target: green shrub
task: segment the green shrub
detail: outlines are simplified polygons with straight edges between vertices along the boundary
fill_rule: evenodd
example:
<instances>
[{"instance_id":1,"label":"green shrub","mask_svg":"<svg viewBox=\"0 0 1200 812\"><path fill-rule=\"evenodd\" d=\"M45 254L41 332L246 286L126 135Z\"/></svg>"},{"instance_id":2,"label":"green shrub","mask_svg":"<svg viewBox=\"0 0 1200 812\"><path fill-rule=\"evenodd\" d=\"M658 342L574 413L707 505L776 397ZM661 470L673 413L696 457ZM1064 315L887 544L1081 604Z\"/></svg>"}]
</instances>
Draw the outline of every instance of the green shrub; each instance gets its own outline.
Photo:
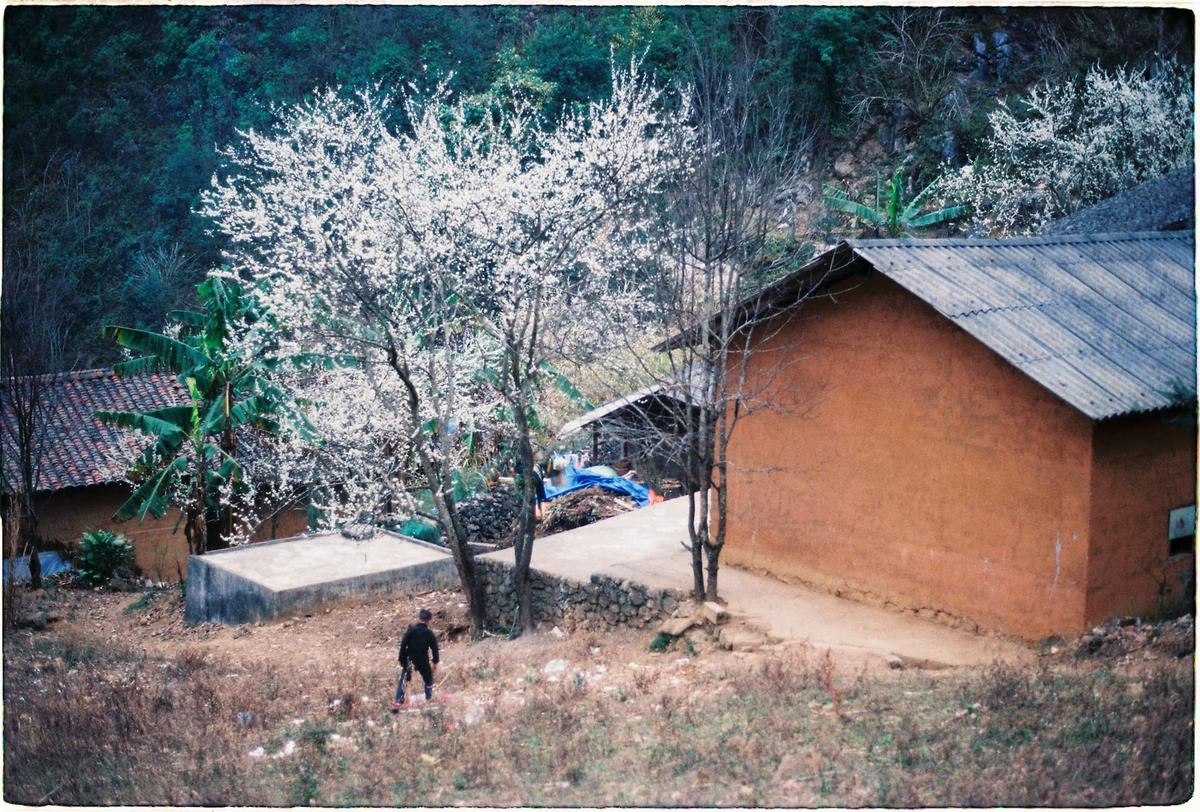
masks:
<instances>
[{"instance_id":1,"label":"green shrub","mask_svg":"<svg viewBox=\"0 0 1200 812\"><path fill-rule=\"evenodd\" d=\"M144 593L137 599L124 608L123 614L132 614L149 607L153 600L155 595L154 591L150 591Z\"/></svg>"},{"instance_id":2,"label":"green shrub","mask_svg":"<svg viewBox=\"0 0 1200 812\"><path fill-rule=\"evenodd\" d=\"M650 652L663 652L670 648L676 638L673 636L664 632L659 632L649 645Z\"/></svg>"},{"instance_id":3,"label":"green shrub","mask_svg":"<svg viewBox=\"0 0 1200 812\"><path fill-rule=\"evenodd\" d=\"M80 578L89 585L97 586L107 583L119 571L131 569L133 561L133 546L124 534L115 534L106 530L93 530L83 533L81 549L76 561L76 567Z\"/></svg>"}]
</instances>

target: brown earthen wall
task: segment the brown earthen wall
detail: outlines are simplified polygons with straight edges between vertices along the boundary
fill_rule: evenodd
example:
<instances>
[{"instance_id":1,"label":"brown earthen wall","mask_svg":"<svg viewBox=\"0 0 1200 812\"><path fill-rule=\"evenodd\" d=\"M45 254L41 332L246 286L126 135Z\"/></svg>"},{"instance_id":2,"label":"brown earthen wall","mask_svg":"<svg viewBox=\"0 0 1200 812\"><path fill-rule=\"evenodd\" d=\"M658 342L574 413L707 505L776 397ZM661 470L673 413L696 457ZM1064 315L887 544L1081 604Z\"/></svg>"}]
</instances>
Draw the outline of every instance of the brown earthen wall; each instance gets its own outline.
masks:
<instances>
[{"instance_id":1,"label":"brown earthen wall","mask_svg":"<svg viewBox=\"0 0 1200 812\"><path fill-rule=\"evenodd\" d=\"M750 386L775 378L734 432L731 446L729 535L724 560L909 609L929 608L969 619L982 626L1030 639L1079 630L1084 622L1091 471L1091 421L1044 390L923 302L879 274L844 283L836 300L813 301L785 328L749 355ZM785 414L766 410L771 402L789 404Z\"/></svg>"},{"instance_id":2,"label":"brown earthen wall","mask_svg":"<svg viewBox=\"0 0 1200 812\"><path fill-rule=\"evenodd\" d=\"M188 550L182 522L174 533L180 512L172 510L160 520L149 516L145 521L132 520L119 523L112 521L112 514L128 496L128 488L121 485L105 485L85 488L68 489L40 496L37 503L40 537L62 543L69 548L77 548L83 533L88 530L103 529L125 534L134 546L135 562L144 575L156 580L176 580L181 573L186 578ZM289 511L282 515L274 528L268 522L252 537L255 541L289 537L307 530L307 519L302 511Z\"/></svg>"},{"instance_id":3,"label":"brown earthen wall","mask_svg":"<svg viewBox=\"0 0 1200 812\"><path fill-rule=\"evenodd\" d=\"M64 489L41 497L38 502L39 534L44 539L57 541L75 550L86 530L103 529L125 534L134 546L136 564L143 573L156 580L176 580L181 572L186 577L188 549L181 524L177 534L172 532L178 518L178 511L171 511L160 520L149 516L144 522L130 521L115 523L111 516L128 496L128 488L118 485Z\"/></svg>"},{"instance_id":4,"label":"brown earthen wall","mask_svg":"<svg viewBox=\"0 0 1200 812\"><path fill-rule=\"evenodd\" d=\"M1094 458L1092 470L1092 522L1086 617L1090 625L1118 615L1144 614L1168 607L1182 596L1187 570L1194 570L1194 553L1169 557L1168 522L1171 509L1196 504L1196 459L1197 439L1195 429L1170 424L1162 413L1117 418L1097 424L1094 431ZM1160 586L1168 591L1160 599Z\"/></svg>"}]
</instances>

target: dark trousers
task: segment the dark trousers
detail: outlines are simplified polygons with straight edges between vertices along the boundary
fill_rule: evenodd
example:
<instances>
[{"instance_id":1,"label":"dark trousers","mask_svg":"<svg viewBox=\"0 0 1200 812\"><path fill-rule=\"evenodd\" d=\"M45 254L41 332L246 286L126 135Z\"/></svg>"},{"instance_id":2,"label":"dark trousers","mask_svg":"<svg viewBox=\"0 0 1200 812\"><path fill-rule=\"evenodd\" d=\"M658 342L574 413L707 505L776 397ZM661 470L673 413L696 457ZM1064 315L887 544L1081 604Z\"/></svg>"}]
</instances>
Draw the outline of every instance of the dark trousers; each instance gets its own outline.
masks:
<instances>
[{"instance_id":1,"label":"dark trousers","mask_svg":"<svg viewBox=\"0 0 1200 812\"><path fill-rule=\"evenodd\" d=\"M401 703L405 702L406 682L412 678L412 672L414 668L420 673L424 683L424 692L426 700L430 700L432 696L432 689L434 681L431 667L427 664L414 664L404 669L397 686L395 697L396 702Z\"/></svg>"}]
</instances>

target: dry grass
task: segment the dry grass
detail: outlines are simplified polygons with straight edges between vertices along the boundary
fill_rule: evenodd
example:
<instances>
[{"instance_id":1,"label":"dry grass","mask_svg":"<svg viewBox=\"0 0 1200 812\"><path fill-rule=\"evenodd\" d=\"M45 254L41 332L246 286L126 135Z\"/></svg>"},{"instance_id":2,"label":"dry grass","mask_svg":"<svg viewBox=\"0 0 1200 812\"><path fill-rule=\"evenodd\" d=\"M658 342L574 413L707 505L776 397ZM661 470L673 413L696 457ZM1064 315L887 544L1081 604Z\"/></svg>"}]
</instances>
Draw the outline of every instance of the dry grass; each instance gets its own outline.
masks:
<instances>
[{"instance_id":1,"label":"dry grass","mask_svg":"<svg viewBox=\"0 0 1200 812\"><path fill-rule=\"evenodd\" d=\"M381 674L333 669L334 662L297 663L295 670L231 662L187 642L170 656L148 656L54 631L5 642L4 797L9 802L74 804L427 805L951 805L1107 805L1179 803L1191 795L1193 694L1189 660L1163 658L1132 674L1092 666L887 674L846 673L825 655L794 649L746 659L714 652L686 662L677 650L627 666L612 661L611 639L581 634L562 641L493 641L457 648L443 688L448 698L443 715L389 715L380 694ZM573 663L555 682L541 666L555 656ZM272 759L289 740L295 742L292 754Z\"/></svg>"}]
</instances>

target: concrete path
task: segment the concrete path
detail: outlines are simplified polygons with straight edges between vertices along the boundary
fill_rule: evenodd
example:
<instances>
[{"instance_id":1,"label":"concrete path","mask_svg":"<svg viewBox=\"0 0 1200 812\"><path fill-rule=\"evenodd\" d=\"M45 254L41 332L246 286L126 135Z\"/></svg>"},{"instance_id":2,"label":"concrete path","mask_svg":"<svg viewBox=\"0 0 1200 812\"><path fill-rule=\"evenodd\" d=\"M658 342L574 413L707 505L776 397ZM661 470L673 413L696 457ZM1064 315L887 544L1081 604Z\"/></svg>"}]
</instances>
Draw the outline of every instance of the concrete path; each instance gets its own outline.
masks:
<instances>
[{"instance_id":1,"label":"concrete path","mask_svg":"<svg viewBox=\"0 0 1200 812\"><path fill-rule=\"evenodd\" d=\"M885 656L889 654L949 665L976 665L998 660L1009 662L1032 660L1030 648L1008 640L959 631L906 614L843 599L821 591L724 565L720 574L720 594L735 617L740 616L784 641L804 641L815 647ZM594 572L629 579L653 588L691 589L690 553L681 545L687 538L687 497L682 497L535 541L532 568L554 575L586 582ZM513 551L505 550L483 556L511 564Z\"/></svg>"}]
</instances>

